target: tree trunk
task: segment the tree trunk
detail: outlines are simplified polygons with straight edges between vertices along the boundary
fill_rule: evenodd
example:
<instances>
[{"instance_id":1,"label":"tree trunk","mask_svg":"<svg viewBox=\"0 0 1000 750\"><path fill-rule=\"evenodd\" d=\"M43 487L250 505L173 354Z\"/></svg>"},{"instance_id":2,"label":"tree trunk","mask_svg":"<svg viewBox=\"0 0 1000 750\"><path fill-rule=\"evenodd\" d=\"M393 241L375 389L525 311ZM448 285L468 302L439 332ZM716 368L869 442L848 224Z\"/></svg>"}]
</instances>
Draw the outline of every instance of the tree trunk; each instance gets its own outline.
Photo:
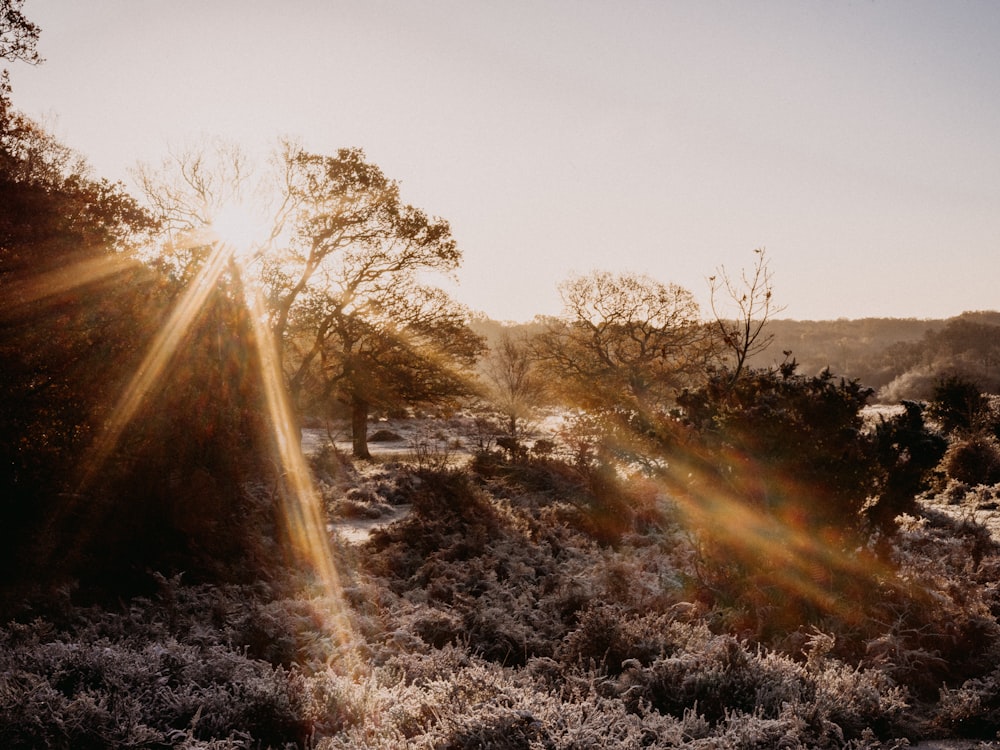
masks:
<instances>
[{"instance_id":1,"label":"tree trunk","mask_svg":"<svg viewBox=\"0 0 1000 750\"><path fill-rule=\"evenodd\" d=\"M356 398L351 403L351 417L352 439L353 457L361 459L372 459L368 448L367 433L368 412L369 404L363 400Z\"/></svg>"}]
</instances>

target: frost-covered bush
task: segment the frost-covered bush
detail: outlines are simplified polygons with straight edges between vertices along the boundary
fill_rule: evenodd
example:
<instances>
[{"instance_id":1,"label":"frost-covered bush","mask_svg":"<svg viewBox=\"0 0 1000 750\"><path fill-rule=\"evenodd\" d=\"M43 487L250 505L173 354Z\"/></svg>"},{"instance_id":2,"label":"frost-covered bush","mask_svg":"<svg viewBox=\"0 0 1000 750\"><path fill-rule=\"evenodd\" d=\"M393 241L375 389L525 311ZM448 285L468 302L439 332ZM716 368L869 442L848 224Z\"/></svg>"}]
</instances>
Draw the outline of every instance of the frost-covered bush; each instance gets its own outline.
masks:
<instances>
[{"instance_id":1,"label":"frost-covered bush","mask_svg":"<svg viewBox=\"0 0 1000 750\"><path fill-rule=\"evenodd\" d=\"M1000 444L994 436L983 434L975 434L954 441L947 450L942 461L942 469L948 477L963 483L972 485L983 484L992 484L1000 482Z\"/></svg>"},{"instance_id":2,"label":"frost-covered bush","mask_svg":"<svg viewBox=\"0 0 1000 750\"><path fill-rule=\"evenodd\" d=\"M143 643L140 639L88 641L68 635L6 630L0 665L0 743L5 747L43 747L50 748L172 746L185 741L232 740L235 747L255 744L270 746L302 742L309 731L302 717L302 675L255 660L220 643L204 646L184 644L172 639Z\"/></svg>"},{"instance_id":3,"label":"frost-covered bush","mask_svg":"<svg viewBox=\"0 0 1000 750\"><path fill-rule=\"evenodd\" d=\"M182 576L158 577L157 591L108 610L74 605L69 591L46 611L26 601L15 619L0 629L0 745L12 747L412 748L536 748L674 747L686 750L777 747L884 750L929 736L988 737L1000 707L996 662L1000 661L1000 551L987 530L965 511L994 498L986 488L965 488L961 507L940 501L903 519L881 558L856 549L836 564L845 581L821 580L841 598L825 611L783 602L771 568L746 572L723 592L692 536L661 512L659 524L636 524L613 545L603 545L567 519L578 510L567 496L516 479L395 468L383 480L403 489L414 511L352 550L331 549L344 582L342 600L300 575L285 587L186 585Z\"/></svg>"}]
</instances>

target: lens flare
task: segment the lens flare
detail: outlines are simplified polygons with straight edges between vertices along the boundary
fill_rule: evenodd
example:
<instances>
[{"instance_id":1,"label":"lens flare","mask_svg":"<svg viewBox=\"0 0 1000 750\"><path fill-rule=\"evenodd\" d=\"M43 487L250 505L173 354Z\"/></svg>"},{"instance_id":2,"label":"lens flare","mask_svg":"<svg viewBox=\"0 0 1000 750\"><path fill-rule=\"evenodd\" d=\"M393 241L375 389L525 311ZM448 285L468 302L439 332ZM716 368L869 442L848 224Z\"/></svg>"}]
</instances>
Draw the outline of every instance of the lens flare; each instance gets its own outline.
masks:
<instances>
[{"instance_id":1,"label":"lens flare","mask_svg":"<svg viewBox=\"0 0 1000 750\"><path fill-rule=\"evenodd\" d=\"M121 394L85 459L78 495L83 497L117 447L125 430L160 383L167 367L178 355L179 346L212 295L218 293L220 276L227 271L234 275L242 289L254 328L257 355L256 366L260 369L278 479L278 495L285 528L296 559L313 571L322 589L324 605L331 627L334 649L330 656L349 668L357 666L356 656L351 648L352 630L344 605L340 576L332 554L319 496L314 487L300 447L299 429L287 400L277 347L267 323L266 309L258 289L253 291L241 281L239 258L252 258L264 245L255 241L254 226L242 210L235 209L220 216L212 229L218 238L204 264L184 290L164 324L158 331L142 361ZM38 285L38 291L27 290L23 296L34 297L70 283L60 275ZM96 265L86 276L99 278L104 268Z\"/></svg>"},{"instance_id":2,"label":"lens flare","mask_svg":"<svg viewBox=\"0 0 1000 750\"><path fill-rule=\"evenodd\" d=\"M626 430L616 431L617 441L608 448L613 455L636 457L636 464L655 477L659 496L675 509L699 558L707 564L701 568L711 591L716 589L713 578L731 595L730 587L746 584L748 588L738 594L750 610L758 606L761 621L808 610L830 614L849 622L862 616L857 597L848 590L873 590L886 583L899 581L889 563L881 559L847 529L827 524L809 515L809 498L822 497L822 490L797 477L769 475L766 484L760 476L760 487L754 487L753 458L730 450L717 453L677 434L666 452L662 443L648 443ZM773 507L758 491L766 486L775 495ZM663 459L652 466L637 457L659 455ZM720 466L740 467L738 477L719 470ZM729 579L733 573L746 579Z\"/></svg>"},{"instance_id":3,"label":"lens flare","mask_svg":"<svg viewBox=\"0 0 1000 750\"><path fill-rule=\"evenodd\" d=\"M345 609L340 575L332 555L320 500L302 453L299 427L288 402L275 341L268 326L260 293L247 290L246 297L257 342L258 364L265 393L265 401L272 432L273 449L280 469L278 492L285 527L296 557L314 571L330 606L328 614L333 618L334 628L330 634L341 651L337 656L342 659L351 659L354 655L350 648L352 629Z\"/></svg>"},{"instance_id":4,"label":"lens flare","mask_svg":"<svg viewBox=\"0 0 1000 750\"><path fill-rule=\"evenodd\" d=\"M890 568L870 555L844 548L845 537L836 533L826 533L816 527L756 506L732 491L712 472L701 467L707 466L705 456L686 455L680 450L670 458L672 466L663 484L664 493L675 502L687 526L717 547L712 554L727 554L728 561L750 566L768 585L781 592L787 605L798 601L849 620L855 613L856 605L831 585L834 578L871 582L891 577ZM791 478L786 478L785 492L807 497L811 489Z\"/></svg>"}]
</instances>

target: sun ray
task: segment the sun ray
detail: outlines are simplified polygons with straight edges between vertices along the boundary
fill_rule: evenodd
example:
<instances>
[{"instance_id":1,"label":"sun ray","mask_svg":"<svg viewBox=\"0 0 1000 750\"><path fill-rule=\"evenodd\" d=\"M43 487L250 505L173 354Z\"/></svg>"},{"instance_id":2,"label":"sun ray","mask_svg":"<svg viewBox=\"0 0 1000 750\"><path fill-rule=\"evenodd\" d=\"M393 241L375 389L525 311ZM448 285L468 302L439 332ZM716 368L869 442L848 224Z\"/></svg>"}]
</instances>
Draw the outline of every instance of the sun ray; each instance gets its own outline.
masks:
<instances>
[{"instance_id":1,"label":"sun ray","mask_svg":"<svg viewBox=\"0 0 1000 750\"><path fill-rule=\"evenodd\" d=\"M330 613L335 624L333 636L340 653L330 655L353 662L356 658L354 651L348 648L352 641L352 628L346 612L340 575L332 555L320 500L302 453L299 429L288 402L275 342L267 322L259 291L247 290L246 295L254 327L258 360L274 447L280 470L279 497L286 530L296 555L313 570L331 607Z\"/></svg>"},{"instance_id":2,"label":"sun ray","mask_svg":"<svg viewBox=\"0 0 1000 750\"><path fill-rule=\"evenodd\" d=\"M636 459L636 465L656 475L661 495L676 508L681 524L688 530L698 555L723 566L714 574L726 576L725 567L731 563L741 570L749 586L760 586L760 591L745 590L745 603L753 606L755 594L760 594L756 601L771 607L788 607L790 613L802 606L849 621L862 615L857 598L844 588L874 591L884 585L901 585L891 565L877 556L847 529L831 527L808 515L806 502L800 508L769 505L766 498L756 496L765 486L755 487L747 463L752 458L732 451L716 454L677 433L667 453L658 448L661 461L649 463ZM823 491L798 477L770 477L770 491L780 498L807 498ZM623 456L649 455L650 445L625 430L616 434L611 452ZM718 471L720 460L726 465L748 467L737 476Z\"/></svg>"},{"instance_id":3,"label":"sun ray","mask_svg":"<svg viewBox=\"0 0 1000 750\"><path fill-rule=\"evenodd\" d=\"M333 556L320 501L301 450L298 425L289 406L277 347L267 323L266 307L259 290L243 283L240 272L259 256L268 243L255 243L256 226L250 213L238 206L220 213L218 220L196 235L213 246L203 266L186 287L152 341L141 362L120 395L84 459L77 495L83 497L120 443L123 433L162 380L165 370L177 355L178 349L213 293L217 292L219 279L226 270L232 273L243 292L253 325L256 352L275 461L277 466L279 509L294 557L313 572L321 589L334 645L329 657L351 670L361 665L353 648L352 627L346 610L340 574ZM74 270L62 269L23 287L17 301L35 300L72 288L74 284L90 283L114 272L114 265L91 263Z\"/></svg>"},{"instance_id":4,"label":"sun ray","mask_svg":"<svg viewBox=\"0 0 1000 750\"><path fill-rule=\"evenodd\" d=\"M711 473L698 468L700 460L674 454L672 478L664 482L664 493L675 502L686 524L699 535L705 535L722 547L712 554L725 550L735 560L752 564L768 583L791 597L849 620L857 604L840 595L830 584L834 576L847 577L855 581L871 583L891 577L891 569L869 555L858 555L844 548L842 537L826 538L819 529L799 524L752 505L729 490ZM789 491L806 492L810 490L789 480Z\"/></svg>"},{"instance_id":5,"label":"sun ray","mask_svg":"<svg viewBox=\"0 0 1000 750\"><path fill-rule=\"evenodd\" d=\"M178 300L167 320L157 333L148 351L105 422L84 463L83 475L80 485L80 491L89 486L118 444L124 430L132 420L150 392L160 379L165 368L174 356L180 343L216 286L218 280L228 264L230 253L222 243L217 243L206 262Z\"/></svg>"},{"instance_id":6,"label":"sun ray","mask_svg":"<svg viewBox=\"0 0 1000 750\"><path fill-rule=\"evenodd\" d=\"M40 274L28 279L11 282L6 288L4 305L5 311L9 313L32 304L73 291L79 290L106 280L131 268L133 264L119 256L105 255L98 257L87 257L74 262L65 261L56 269Z\"/></svg>"}]
</instances>

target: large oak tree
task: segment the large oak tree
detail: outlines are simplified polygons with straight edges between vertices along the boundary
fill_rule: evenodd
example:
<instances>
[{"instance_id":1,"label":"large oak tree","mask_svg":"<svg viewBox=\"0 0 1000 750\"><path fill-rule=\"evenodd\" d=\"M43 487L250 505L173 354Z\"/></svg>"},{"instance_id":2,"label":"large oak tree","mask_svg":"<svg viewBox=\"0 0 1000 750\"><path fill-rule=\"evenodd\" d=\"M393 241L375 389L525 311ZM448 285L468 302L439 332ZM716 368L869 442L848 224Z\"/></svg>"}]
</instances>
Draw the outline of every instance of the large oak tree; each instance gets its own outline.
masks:
<instances>
[{"instance_id":1,"label":"large oak tree","mask_svg":"<svg viewBox=\"0 0 1000 750\"><path fill-rule=\"evenodd\" d=\"M253 175L245 153L218 141L175 153L157 170L141 168L138 175L152 206L169 232L160 261L176 278L190 280L213 251L217 216L233 202L254 203L262 228L250 247L240 248L243 262L230 271L259 288L291 404L301 417L308 410L328 411L329 402L341 402L350 410L355 455L366 458L368 411L411 403L435 403L468 390L463 372L477 356L482 343L467 326L467 312L439 290L424 283L428 274L454 272L462 258L448 224L402 201L398 183L390 179L358 149L342 149L332 156L310 153L290 141L284 143L269 174Z\"/></svg>"},{"instance_id":2,"label":"large oak tree","mask_svg":"<svg viewBox=\"0 0 1000 750\"><path fill-rule=\"evenodd\" d=\"M288 208L288 245L267 258L264 268L275 336L280 343L282 362L292 400L300 409L305 406L307 388L350 406L354 455L367 457L367 421L370 408L417 402L431 402L466 391L462 369L473 362L482 344L468 327L466 310L422 281L428 272L450 273L458 267L461 256L446 220L431 217L401 200L398 182L389 179L357 149L341 149L336 156L315 155L287 145L284 156Z\"/></svg>"}]
</instances>

